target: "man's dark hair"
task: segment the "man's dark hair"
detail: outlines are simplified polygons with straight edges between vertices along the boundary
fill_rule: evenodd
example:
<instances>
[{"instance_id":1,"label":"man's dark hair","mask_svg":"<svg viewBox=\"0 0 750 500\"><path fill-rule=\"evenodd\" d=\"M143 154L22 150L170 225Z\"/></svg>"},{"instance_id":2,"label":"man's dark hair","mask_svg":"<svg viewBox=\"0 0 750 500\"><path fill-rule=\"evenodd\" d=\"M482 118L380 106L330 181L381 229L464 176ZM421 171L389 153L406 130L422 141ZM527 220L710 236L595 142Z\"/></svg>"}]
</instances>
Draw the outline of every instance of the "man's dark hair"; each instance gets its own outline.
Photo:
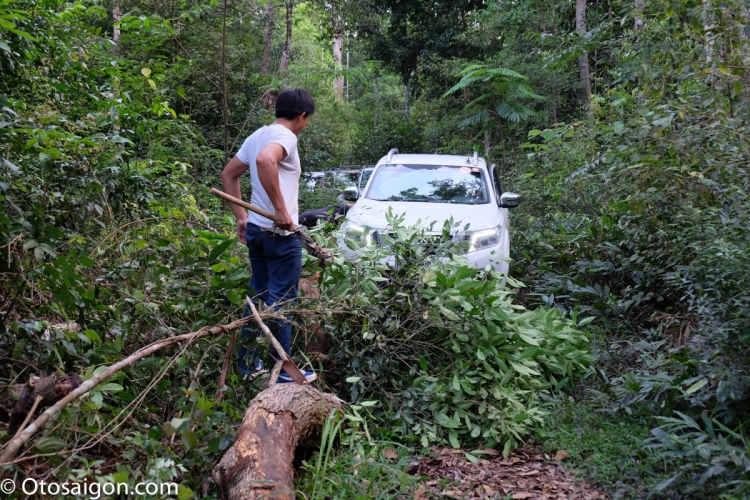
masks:
<instances>
[{"instance_id":1,"label":"man's dark hair","mask_svg":"<svg viewBox=\"0 0 750 500\"><path fill-rule=\"evenodd\" d=\"M286 89L279 94L276 101L275 112L276 118L283 118L292 120L301 115L308 117L314 113L315 109L315 104L311 96L305 89L298 88Z\"/></svg>"}]
</instances>

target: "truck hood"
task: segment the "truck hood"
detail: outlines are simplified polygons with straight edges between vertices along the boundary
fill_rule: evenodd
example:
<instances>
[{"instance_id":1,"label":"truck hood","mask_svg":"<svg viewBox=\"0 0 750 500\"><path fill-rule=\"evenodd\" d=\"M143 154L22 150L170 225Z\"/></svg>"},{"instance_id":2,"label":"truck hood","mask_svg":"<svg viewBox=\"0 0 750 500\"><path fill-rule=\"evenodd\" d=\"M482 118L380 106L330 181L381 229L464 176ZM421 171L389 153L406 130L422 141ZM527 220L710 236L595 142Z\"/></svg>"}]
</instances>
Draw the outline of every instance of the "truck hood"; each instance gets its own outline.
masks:
<instances>
[{"instance_id":1,"label":"truck hood","mask_svg":"<svg viewBox=\"0 0 750 500\"><path fill-rule=\"evenodd\" d=\"M500 220L498 212L499 208L491 203L474 205L462 204L449 204L417 202L383 202L360 198L348 213L346 218L351 222L375 229L384 229L387 225L385 215L390 207L395 215L405 214L404 226L415 226L420 220L420 227L428 227L432 221L436 222L431 233L436 234L441 233L444 222L452 217L455 222L461 222L459 229L463 230L464 225L469 224L469 231L477 231L496 227Z\"/></svg>"}]
</instances>

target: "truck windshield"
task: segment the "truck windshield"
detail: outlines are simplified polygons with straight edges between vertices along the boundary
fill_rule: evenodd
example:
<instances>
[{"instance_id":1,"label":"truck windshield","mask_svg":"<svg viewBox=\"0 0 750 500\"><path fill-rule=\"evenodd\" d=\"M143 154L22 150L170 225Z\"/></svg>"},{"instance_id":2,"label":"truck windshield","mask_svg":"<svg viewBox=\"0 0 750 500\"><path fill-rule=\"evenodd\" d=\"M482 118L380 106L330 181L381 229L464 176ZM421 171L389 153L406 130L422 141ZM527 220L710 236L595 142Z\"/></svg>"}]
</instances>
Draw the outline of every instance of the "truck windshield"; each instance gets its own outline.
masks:
<instances>
[{"instance_id":1,"label":"truck windshield","mask_svg":"<svg viewBox=\"0 0 750 500\"><path fill-rule=\"evenodd\" d=\"M481 168L472 167L435 165L389 164L380 166L375 174L365 198L378 201L427 202L437 203L480 204L489 203L486 178Z\"/></svg>"}]
</instances>

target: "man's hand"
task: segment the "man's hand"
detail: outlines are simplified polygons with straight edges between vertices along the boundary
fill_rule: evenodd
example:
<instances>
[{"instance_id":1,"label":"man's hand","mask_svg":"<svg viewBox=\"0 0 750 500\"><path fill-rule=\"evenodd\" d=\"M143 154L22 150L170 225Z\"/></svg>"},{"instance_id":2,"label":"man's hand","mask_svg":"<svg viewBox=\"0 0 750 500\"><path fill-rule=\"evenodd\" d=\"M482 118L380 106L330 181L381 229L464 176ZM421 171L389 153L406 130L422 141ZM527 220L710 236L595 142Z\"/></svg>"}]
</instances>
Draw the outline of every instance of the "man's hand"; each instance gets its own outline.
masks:
<instances>
[{"instance_id":1,"label":"man's hand","mask_svg":"<svg viewBox=\"0 0 750 500\"><path fill-rule=\"evenodd\" d=\"M237 235L241 243L246 244L247 242L245 234L246 229L247 225L247 218L243 219L238 219L237 222L237 228L236 226Z\"/></svg>"},{"instance_id":2,"label":"man's hand","mask_svg":"<svg viewBox=\"0 0 750 500\"><path fill-rule=\"evenodd\" d=\"M291 217L285 207L283 210L276 211L275 216L275 225L280 229L288 231L292 231L293 226L293 222Z\"/></svg>"}]
</instances>

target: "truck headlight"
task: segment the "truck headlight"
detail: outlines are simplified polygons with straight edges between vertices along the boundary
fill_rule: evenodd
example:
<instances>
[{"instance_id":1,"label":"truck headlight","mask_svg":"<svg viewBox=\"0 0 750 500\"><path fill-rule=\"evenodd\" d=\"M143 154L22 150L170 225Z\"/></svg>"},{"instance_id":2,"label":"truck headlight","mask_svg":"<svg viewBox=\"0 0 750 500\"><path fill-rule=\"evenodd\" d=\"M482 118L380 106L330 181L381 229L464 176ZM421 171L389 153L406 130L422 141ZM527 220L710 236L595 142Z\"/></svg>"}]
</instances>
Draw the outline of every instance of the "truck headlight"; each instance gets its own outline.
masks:
<instances>
[{"instance_id":1,"label":"truck headlight","mask_svg":"<svg viewBox=\"0 0 750 500\"><path fill-rule=\"evenodd\" d=\"M359 241L364 245L367 246L373 245L375 239L374 232L368 227L351 222L347 222L345 229L346 236L351 239Z\"/></svg>"},{"instance_id":2,"label":"truck headlight","mask_svg":"<svg viewBox=\"0 0 750 500\"><path fill-rule=\"evenodd\" d=\"M489 229L471 232L462 233L455 239L468 243L468 252L472 252L498 245L500 243L502 226L498 225L497 227Z\"/></svg>"}]
</instances>

